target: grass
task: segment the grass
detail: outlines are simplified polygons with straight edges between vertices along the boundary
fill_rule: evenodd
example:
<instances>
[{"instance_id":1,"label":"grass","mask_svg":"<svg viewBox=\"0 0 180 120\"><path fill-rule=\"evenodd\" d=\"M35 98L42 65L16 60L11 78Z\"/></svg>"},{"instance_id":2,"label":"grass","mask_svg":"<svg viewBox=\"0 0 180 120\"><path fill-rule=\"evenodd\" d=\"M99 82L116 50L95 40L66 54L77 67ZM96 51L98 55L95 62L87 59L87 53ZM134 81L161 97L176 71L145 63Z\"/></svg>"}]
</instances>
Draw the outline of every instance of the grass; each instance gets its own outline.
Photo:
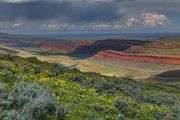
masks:
<instances>
[{"instance_id":1,"label":"grass","mask_svg":"<svg viewBox=\"0 0 180 120\"><path fill-rule=\"evenodd\" d=\"M7 85L7 92L3 93L6 97L0 96L0 111L1 109L0 120L3 115L7 119L12 116L17 117L22 114L27 115L23 117L30 116L29 120L55 120L59 116L66 120L82 120L86 119L89 120L93 119L102 120L114 120L122 118L129 120L135 119L142 120L159 120L163 119L174 120L178 120L179 111L178 106L180 103L180 83L157 83L152 81L137 79L137 80L125 78L113 77L105 76L100 74L89 72L81 72L76 69L65 67L61 65L44 62L40 61L35 58L23 58L15 56L11 56L2 54L0 57L0 81L1 85ZM15 97L14 101L17 96L19 101L24 103L19 106L12 104L18 102L12 102L10 98ZM33 100L29 94L36 91L39 94L35 100L37 102L32 102ZM34 110L39 111L35 118L32 115ZM40 104L45 103L52 104L52 106L47 108L46 104ZM46 94L50 97L42 97L41 94ZM23 95L29 95L25 97L25 102ZM1 89L0 87L0 94L2 95ZM35 85L37 87L31 87ZM47 112L51 110L54 111ZM19 93L15 92L19 91ZM14 113L16 114L9 114Z\"/></svg>"}]
</instances>

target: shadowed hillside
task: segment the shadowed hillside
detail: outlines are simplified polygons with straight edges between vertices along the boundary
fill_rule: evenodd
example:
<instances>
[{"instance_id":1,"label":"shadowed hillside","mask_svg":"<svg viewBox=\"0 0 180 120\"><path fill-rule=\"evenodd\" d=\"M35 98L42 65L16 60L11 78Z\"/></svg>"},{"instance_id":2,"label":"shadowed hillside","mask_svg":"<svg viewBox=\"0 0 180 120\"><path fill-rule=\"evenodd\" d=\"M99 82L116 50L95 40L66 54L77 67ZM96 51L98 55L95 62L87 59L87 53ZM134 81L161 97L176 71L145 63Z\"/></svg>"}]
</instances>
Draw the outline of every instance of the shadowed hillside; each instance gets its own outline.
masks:
<instances>
[{"instance_id":1,"label":"shadowed hillside","mask_svg":"<svg viewBox=\"0 0 180 120\"><path fill-rule=\"evenodd\" d=\"M150 42L146 41L142 41L130 40L118 40L108 39L106 40L100 40L93 43L94 44L80 46L75 50L72 52L71 53L71 54L76 56L77 55L81 55L82 59L84 57L84 58L88 57L93 56L100 51L107 50L123 51L128 49L133 46L138 45L148 44ZM86 55L86 56L82 56L82 55Z\"/></svg>"},{"instance_id":2,"label":"shadowed hillside","mask_svg":"<svg viewBox=\"0 0 180 120\"><path fill-rule=\"evenodd\" d=\"M180 80L180 70L174 70L170 71L167 71L159 74L151 77L151 79L153 79L160 82L179 82Z\"/></svg>"}]
</instances>

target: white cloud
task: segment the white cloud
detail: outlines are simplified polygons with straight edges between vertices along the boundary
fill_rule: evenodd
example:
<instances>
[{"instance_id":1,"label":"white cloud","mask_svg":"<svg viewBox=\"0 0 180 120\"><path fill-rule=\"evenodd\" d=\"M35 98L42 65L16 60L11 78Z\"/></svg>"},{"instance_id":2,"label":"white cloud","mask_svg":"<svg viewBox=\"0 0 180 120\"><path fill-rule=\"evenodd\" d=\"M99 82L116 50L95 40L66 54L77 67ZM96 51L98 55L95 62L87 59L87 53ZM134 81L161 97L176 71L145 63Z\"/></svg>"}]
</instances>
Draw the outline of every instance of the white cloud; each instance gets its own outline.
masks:
<instances>
[{"instance_id":1,"label":"white cloud","mask_svg":"<svg viewBox=\"0 0 180 120\"><path fill-rule=\"evenodd\" d=\"M143 13L142 16L144 25L151 27L154 27L160 25L161 26L166 24L168 19L164 14L152 13Z\"/></svg>"},{"instance_id":2,"label":"white cloud","mask_svg":"<svg viewBox=\"0 0 180 120\"><path fill-rule=\"evenodd\" d=\"M127 27L131 27L132 26L138 22L138 19L137 19L133 17L129 17L131 18L128 18L126 25Z\"/></svg>"},{"instance_id":3,"label":"white cloud","mask_svg":"<svg viewBox=\"0 0 180 120\"><path fill-rule=\"evenodd\" d=\"M19 23L15 23L11 26L14 27L19 27L23 24Z\"/></svg>"},{"instance_id":4,"label":"white cloud","mask_svg":"<svg viewBox=\"0 0 180 120\"><path fill-rule=\"evenodd\" d=\"M18 29L25 28L35 28L37 27L41 29L51 30L64 29L124 29L132 27L134 27L137 25L144 26L153 27L166 24L168 19L165 15L161 14L153 13L143 13L142 16L133 16L128 18L123 22L120 20L116 22L94 22L81 24L81 23L67 23L55 21L46 21L38 23L34 22L25 21L20 19L13 21L0 22L0 28L20 28Z\"/></svg>"},{"instance_id":5,"label":"white cloud","mask_svg":"<svg viewBox=\"0 0 180 120\"><path fill-rule=\"evenodd\" d=\"M53 23L49 23L49 25L48 23L46 27L50 29L58 29L60 27L59 24Z\"/></svg>"}]
</instances>

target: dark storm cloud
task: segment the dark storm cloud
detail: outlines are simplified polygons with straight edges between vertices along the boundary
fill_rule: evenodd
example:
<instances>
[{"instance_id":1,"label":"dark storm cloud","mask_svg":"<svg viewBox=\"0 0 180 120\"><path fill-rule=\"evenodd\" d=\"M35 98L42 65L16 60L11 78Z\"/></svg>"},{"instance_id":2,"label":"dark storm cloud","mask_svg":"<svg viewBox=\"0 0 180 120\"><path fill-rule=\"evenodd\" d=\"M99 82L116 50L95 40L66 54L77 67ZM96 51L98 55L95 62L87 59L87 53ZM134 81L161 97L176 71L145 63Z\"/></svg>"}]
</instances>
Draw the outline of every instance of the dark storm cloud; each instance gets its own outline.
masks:
<instances>
[{"instance_id":1,"label":"dark storm cloud","mask_svg":"<svg viewBox=\"0 0 180 120\"><path fill-rule=\"evenodd\" d=\"M179 18L180 10L180 1L178 0L119 0L0 0L0 27L4 26L8 28L8 26L22 26L20 27L27 26L31 28L31 29L44 26L45 25L49 28L58 28L63 25L66 27L78 26L87 27L91 26L100 27L116 28L129 27L133 25L142 25L140 26L135 26L138 28L142 27L144 24L152 26L161 25L165 25L166 21L168 20L170 24L176 28L179 24L180 16Z\"/></svg>"},{"instance_id":2,"label":"dark storm cloud","mask_svg":"<svg viewBox=\"0 0 180 120\"><path fill-rule=\"evenodd\" d=\"M56 19L56 17L60 17L65 15L66 14L70 14L67 12L71 12L69 10L65 13L67 7L69 7L66 3L56 4L58 3L41 2L31 2L27 3L20 3L16 4L12 3L1 3L0 6L0 19L3 20L15 20L21 18L19 19L24 19L32 21L41 20Z\"/></svg>"},{"instance_id":3,"label":"dark storm cloud","mask_svg":"<svg viewBox=\"0 0 180 120\"><path fill-rule=\"evenodd\" d=\"M120 19L123 16L117 13L116 12L116 8L112 6L107 3L95 3L97 4L92 3L86 4L88 3L72 2L55 2L36 1L32 2L26 2L14 4L15 3L0 3L0 21L6 20L11 21L18 19L24 19L28 21L45 21L51 19L51 20L55 20L67 22L84 22L82 23L91 22L99 22L97 21L104 22L108 22Z\"/></svg>"}]
</instances>

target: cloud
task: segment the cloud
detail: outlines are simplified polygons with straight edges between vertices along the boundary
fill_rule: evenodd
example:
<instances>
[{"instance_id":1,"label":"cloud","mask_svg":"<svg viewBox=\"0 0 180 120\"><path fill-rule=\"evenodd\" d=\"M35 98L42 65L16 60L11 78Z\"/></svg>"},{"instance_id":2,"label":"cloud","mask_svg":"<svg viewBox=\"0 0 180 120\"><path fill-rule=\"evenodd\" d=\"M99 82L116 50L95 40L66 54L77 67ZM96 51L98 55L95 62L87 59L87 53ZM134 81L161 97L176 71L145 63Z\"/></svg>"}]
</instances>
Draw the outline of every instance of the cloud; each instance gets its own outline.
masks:
<instances>
[{"instance_id":1,"label":"cloud","mask_svg":"<svg viewBox=\"0 0 180 120\"><path fill-rule=\"evenodd\" d=\"M144 13L142 14L143 20L144 25L151 27L154 27L160 25L161 26L166 24L168 19L164 14L152 13Z\"/></svg>"},{"instance_id":2,"label":"cloud","mask_svg":"<svg viewBox=\"0 0 180 120\"><path fill-rule=\"evenodd\" d=\"M139 22L138 19L134 18L135 17L131 17L129 18L125 21L121 23L122 22L118 22L112 23L114 22L109 23L99 22L83 23L78 24L76 23L51 23L52 22L48 23L45 23L43 26L43 28L48 29L61 29L72 28L76 29L74 28L90 29L112 29L127 28L131 27L135 25Z\"/></svg>"},{"instance_id":3,"label":"cloud","mask_svg":"<svg viewBox=\"0 0 180 120\"><path fill-rule=\"evenodd\" d=\"M87 3L94 2L115 2L120 1L118 2L125 1L134 1L132 0L0 0L0 2L13 3L20 3L33 2L37 2L41 1L42 2L60 2L58 3L63 2L89 2Z\"/></svg>"},{"instance_id":4,"label":"cloud","mask_svg":"<svg viewBox=\"0 0 180 120\"><path fill-rule=\"evenodd\" d=\"M153 0L149 1L145 0L0 0L0 29L7 28L12 29L10 28L33 29L31 30L38 29L47 29L51 30L68 28L69 29L74 29L78 28L83 29L119 29L123 31L125 29L138 29L142 28L149 29L148 27L163 28L159 26L171 26L177 29L179 24L180 18L180 10L179 8L180 4L179 0L168 1L170 0Z\"/></svg>"},{"instance_id":5,"label":"cloud","mask_svg":"<svg viewBox=\"0 0 180 120\"><path fill-rule=\"evenodd\" d=\"M77 2L79 3L65 2L60 3L52 2L31 2L29 3L14 4L8 3L1 3L0 6L0 21L13 21L17 19L23 19L27 21L42 21L55 20L60 22L79 23L96 22L100 21L101 22L110 22L120 20L123 15L120 14L116 12L116 8L115 8L107 3L86 3Z\"/></svg>"},{"instance_id":6,"label":"cloud","mask_svg":"<svg viewBox=\"0 0 180 120\"><path fill-rule=\"evenodd\" d=\"M129 18L128 19L126 25L128 27L132 26L138 22L138 19L134 18L135 17L131 17Z\"/></svg>"}]
</instances>

